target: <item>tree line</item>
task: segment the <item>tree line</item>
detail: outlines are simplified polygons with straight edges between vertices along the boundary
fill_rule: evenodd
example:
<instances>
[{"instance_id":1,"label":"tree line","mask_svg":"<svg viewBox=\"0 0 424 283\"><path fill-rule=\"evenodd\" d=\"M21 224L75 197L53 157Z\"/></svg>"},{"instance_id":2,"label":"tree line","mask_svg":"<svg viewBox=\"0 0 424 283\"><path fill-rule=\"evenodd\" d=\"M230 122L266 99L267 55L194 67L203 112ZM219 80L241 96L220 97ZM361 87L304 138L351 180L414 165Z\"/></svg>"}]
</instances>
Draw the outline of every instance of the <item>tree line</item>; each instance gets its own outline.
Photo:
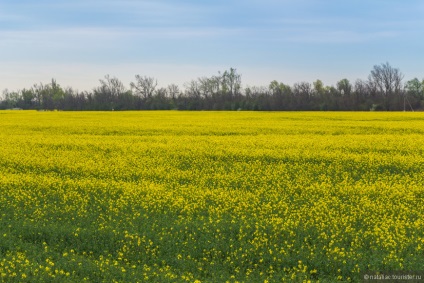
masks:
<instances>
[{"instance_id":1,"label":"tree line","mask_svg":"<svg viewBox=\"0 0 424 283\"><path fill-rule=\"evenodd\" d=\"M151 77L136 75L128 89L118 78L107 75L99 81L100 85L89 91L77 91L70 87L62 88L53 78L49 84L36 84L30 88L16 91L4 90L0 102L0 109L73 110L223 110L294 111L298 110L327 111L381 111L420 110L424 109L424 81L416 78L403 83L404 77L400 70L393 67L388 63L373 66L367 80L358 79L353 84L347 79L342 79L334 86L325 86L321 80L317 80L313 83L305 82L296 83L291 86L275 80L265 87L248 87L242 88L241 76L234 67L210 77L202 77L191 81L185 84L184 89L180 89L178 85L172 83L166 87L159 87L156 79Z\"/></svg>"}]
</instances>

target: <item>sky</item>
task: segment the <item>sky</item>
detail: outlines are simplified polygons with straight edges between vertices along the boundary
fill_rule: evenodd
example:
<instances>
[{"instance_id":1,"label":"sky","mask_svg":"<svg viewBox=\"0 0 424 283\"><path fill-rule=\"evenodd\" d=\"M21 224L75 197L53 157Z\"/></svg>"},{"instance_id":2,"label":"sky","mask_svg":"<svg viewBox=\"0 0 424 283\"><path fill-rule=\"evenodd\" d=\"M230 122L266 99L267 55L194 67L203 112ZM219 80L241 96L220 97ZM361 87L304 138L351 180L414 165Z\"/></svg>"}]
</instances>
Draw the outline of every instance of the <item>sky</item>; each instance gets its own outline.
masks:
<instances>
[{"instance_id":1,"label":"sky","mask_svg":"<svg viewBox=\"0 0 424 283\"><path fill-rule=\"evenodd\" d=\"M105 75L117 77L128 87L137 74L156 78L161 87L173 83L181 86L194 79L216 75L220 71L236 68L242 76L243 86L268 86L273 79L291 85L297 82L322 80L325 85L335 85L339 80L346 78L353 82L357 79L366 79L374 65L389 62L392 67L399 68L407 80L415 77L424 79L424 1L420 0L215 0L75 0L71 1L57 0L0 0L0 89L17 90L30 87L36 83L49 83L53 78L63 87L71 87L80 91L93 89Z\"/></svg>"}]
</instances>

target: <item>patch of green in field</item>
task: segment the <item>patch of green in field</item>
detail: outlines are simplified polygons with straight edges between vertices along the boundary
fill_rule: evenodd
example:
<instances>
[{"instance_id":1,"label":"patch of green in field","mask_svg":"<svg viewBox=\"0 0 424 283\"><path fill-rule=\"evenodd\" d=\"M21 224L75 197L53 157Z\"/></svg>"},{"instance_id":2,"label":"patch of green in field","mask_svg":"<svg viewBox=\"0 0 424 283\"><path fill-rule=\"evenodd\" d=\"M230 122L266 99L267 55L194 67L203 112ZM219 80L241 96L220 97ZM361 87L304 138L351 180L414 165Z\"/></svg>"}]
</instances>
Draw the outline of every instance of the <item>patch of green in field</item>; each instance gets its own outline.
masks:
<instances>
[{"instance_id":1,"label":"patch of green in field","mask_svg":"<svg viewBox=\"0 0 424 283\"><path fill-rule=\"evenodd\" d=\"M362 271L421 270L424 264L424 113L317 113L305 112L283 113L233 112L21 112L3 111L0 121L0 282L246 282L359 281Z\"/></svg>"}]
</instances>

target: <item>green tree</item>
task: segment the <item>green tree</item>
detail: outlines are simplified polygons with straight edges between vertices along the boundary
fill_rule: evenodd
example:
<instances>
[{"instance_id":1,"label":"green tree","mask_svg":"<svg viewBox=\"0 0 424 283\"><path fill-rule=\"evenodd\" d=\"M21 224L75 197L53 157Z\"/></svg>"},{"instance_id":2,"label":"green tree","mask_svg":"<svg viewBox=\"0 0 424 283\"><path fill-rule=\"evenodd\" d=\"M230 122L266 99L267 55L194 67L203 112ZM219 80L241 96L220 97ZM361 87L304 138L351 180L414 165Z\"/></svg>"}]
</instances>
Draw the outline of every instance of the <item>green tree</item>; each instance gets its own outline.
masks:
<instances>
[{"instance_id":1,"label":"green tree","mask_svg":"<svg viewBox=\"0 0 424 283\"><path fill-rule=\"evenodd\" d=\"M337 89L343 97L344 96L350 96L352 91L352 86L348 79L345 78L337 82Z\"/></svg>"},{"instance_id":2,"label":"green tree","mask_svg":"<svg viewBox=\"0 0 424 283\"><path fill-rule=\"evenodd\" d=\"M62 109L62 104L65 96L65 92L64 91L61 87L56 81L55 79L52 79L50 86L51 95L53 102L53 108L56 109Z\"/></svg>"},{"instance_id":3,"label":"green tree","mask_svg":"<svg viewBox=\"0 0 424 283\"><path fill-rule=\"evenodd\" d=\"M424 79L421 83L418 78L415 78L406 82L405 87L407 91L408 94L416 97L420 99L424 99Z\"/></svg>"},{"instance_id":4,"label":"green tree","mask_svg":"<svg viewBox=\"0 0 424 283\"><path fill-rule=\"evenodd\" d=\"M21 91L22 99L22 108L26 109L30 109L34 107L34 105L35 95L31 89L24 89Z\"/></svg>"}]
</instances>

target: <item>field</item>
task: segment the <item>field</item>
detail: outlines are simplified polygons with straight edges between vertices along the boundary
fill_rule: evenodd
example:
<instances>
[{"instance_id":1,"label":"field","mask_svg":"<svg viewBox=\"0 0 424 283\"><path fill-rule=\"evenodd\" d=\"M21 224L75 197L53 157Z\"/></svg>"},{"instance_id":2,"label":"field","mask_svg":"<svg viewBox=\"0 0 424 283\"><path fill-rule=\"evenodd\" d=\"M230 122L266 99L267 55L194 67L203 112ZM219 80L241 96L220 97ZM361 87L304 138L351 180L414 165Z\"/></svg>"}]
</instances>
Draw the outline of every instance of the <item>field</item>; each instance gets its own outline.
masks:
<instances>
[{"instance_id":1,"label":"field","mask_svg":"<svg viewBox=\"0 0 424 283\"><path fill-rule=\"evenodd\" d=\"M359 281L364 271L422 270L424 261L424 113L326 113L296 112L291 113L237 112L50 112L1 111L0 119L0 281L11 282L309 282Z\"/></svg>"}]
</instances>

